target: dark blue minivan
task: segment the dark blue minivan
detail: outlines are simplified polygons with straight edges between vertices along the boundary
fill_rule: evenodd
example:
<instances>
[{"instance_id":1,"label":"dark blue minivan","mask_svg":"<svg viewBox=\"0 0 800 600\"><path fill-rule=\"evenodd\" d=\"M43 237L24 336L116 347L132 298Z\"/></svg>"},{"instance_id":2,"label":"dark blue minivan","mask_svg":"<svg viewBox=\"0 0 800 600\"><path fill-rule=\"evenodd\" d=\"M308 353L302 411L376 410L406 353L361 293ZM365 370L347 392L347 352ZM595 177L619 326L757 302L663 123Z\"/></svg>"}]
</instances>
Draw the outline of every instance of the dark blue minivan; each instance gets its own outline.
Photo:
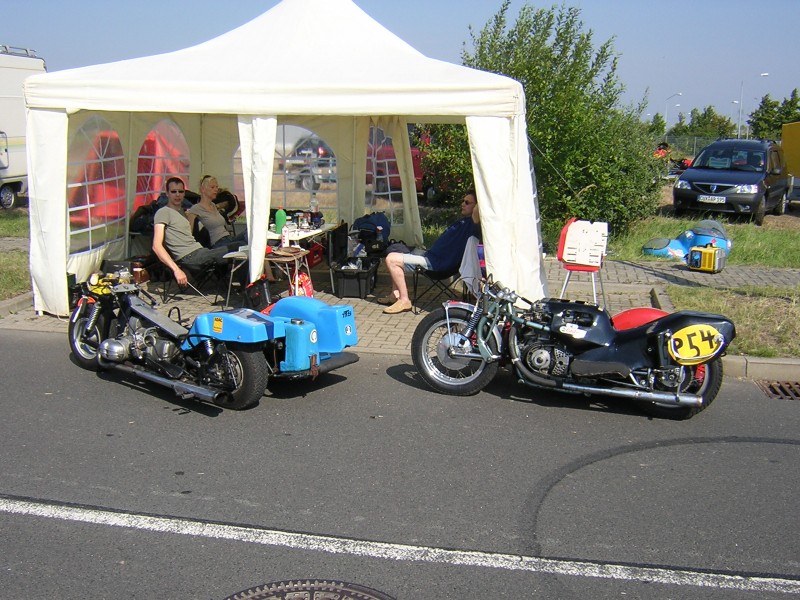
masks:
<instances>
[{"instance_id":1,"label":"dark blue minivan","mask_svg":"<svg viewBox=\"0 0 800 600\"><path fill-rule=\"evenodd\" d=\"M774 141L759 140L727 139L713 142L701 151L690 166L678 179L673 188L673 203L676 215L689 211L721 212L749 216L757 225L761 225L767 212L782 215L786 212L790 183L781 146Z\"/></svg>"}]
</instances>

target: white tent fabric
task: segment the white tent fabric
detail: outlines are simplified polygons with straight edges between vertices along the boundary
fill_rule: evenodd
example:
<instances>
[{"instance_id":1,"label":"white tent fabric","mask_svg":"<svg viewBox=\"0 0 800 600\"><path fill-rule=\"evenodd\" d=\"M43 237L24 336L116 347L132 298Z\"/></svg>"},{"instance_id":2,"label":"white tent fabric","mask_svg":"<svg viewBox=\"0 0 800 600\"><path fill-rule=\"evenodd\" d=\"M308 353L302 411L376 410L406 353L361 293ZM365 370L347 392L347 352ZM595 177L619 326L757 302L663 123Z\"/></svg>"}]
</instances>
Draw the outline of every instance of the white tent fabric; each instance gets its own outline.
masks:
<instances>
[{"instance_id":1,"label":"white tent fabric","mask_svg":"<svg viewBox=\"0 0 800 600\"><path fill-rule=\"evenodd\" d=\"M232 182L231 159L241 144L251 261L251 276L255 278L263 267L277 125L300 124L326 139L336 155L339 216L350 222L364 212L367 140L370 124L381 124L394 140L403 187L404 223L391 234L418 243L422 239L405 124L421 122L467 124L485 241L487 268L494 276L531 299L544 296L547 283L541 270L537 211L525 127L525 102L521 84L509 78L427 58L369 17L350 0L284 0L258 18L205 43L171 53L33 76L25 82L28 122L31 223L31 267L36 311L58 314L69 312L65 274L68 270L84 280L109 251L107 247L81 254L69 254L65 166L70 137L90 115L98 114L115 127L126 154L127 196L131 202L135 192L136 149L156 122L169 117L181 127L191 150L191 179L214 172L225 186ZM297 44L297 25L302 24L304 44Z\"/></svg>"}]
</instances>

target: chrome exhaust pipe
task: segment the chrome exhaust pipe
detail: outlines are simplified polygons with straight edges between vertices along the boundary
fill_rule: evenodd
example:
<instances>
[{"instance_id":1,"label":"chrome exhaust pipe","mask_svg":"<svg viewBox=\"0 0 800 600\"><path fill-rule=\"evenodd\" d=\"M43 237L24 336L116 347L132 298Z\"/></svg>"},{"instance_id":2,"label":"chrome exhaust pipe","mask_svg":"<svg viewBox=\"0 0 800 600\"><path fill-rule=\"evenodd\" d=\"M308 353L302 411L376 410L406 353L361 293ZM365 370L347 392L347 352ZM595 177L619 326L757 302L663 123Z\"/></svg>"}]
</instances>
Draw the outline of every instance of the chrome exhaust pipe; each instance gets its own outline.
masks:
<instances>
[{"instance_id":1,"label":"chrome exhaust pipe","mask_svg":"<svg viewBox=\"0 0 800 600\"><path fill-rule=\"evenodd\" d=\"M703 398L692 394L661 392L619 388L603 388L565 383L560 388L567 391L609 396L629 399L641 401L650 401L680 406L701 407Z\"/></svg>"},{"instance_id":2,"label":"chrome exhaust pipe","mask_svg":"<svg viewBox=\"0 0 800 600\"><path fill-rule=\"evenodd\" d=\"M126 365L107 361L103 359L98 355L98 364L104 369L112 369L123 372L172 389L178 396L189 396L205 402L216 402L225 392L199 385L170 379L159 375L140 367Z\"/></svg>"}]
</instances>

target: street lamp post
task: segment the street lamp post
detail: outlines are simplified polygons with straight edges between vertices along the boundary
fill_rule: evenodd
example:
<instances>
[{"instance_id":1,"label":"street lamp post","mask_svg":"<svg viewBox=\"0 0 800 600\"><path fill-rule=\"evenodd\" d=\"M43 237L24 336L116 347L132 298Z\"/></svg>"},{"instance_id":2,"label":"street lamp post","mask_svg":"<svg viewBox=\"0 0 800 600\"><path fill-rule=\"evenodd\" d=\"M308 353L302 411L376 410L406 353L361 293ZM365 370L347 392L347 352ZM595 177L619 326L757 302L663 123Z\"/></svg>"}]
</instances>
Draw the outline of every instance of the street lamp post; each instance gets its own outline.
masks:
<instances>
[{"instance_id":1,"label":"street lamp post","mask_svg":"<svg viewBox=\"0 0 800 600\"><path fill-rule=\"evenodd\" d=\"M664 117L665 123L665 141L666 139L666 131L668 131L668 106L669 100L677 96L682 96L682 92L678 92L671 95L665 99L665 113Z\"/></svg>"},{"instance_id":2,"label":"street lamp post","mask_svg":"<svg viewBox=\"0 0 800 600\"><path fill-rule=\"evenodd\" d=\"M741 139L741 124L742 120L743 98L743 86L744 80L742 80L740 86L740 96L738 104L739 104L739 113L737 129L737 139ZM765 72L764 73L760 73L759 77L765 77L769 76L769 73Z\"/></svg>"}]
</instances>

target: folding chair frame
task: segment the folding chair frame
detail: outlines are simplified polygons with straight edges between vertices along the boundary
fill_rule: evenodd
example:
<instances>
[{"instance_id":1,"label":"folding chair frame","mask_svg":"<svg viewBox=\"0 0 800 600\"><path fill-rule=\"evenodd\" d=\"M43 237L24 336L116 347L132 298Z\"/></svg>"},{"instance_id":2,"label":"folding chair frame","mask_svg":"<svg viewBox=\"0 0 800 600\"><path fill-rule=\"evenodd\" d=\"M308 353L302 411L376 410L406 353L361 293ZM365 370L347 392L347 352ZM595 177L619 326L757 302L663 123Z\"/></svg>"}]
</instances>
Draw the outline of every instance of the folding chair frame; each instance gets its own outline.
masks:
<instances>
[{"instance_id":1,"label":"folding chair frame","mask_svg":"<svg viewBox=\"0 0 800 600\"><path fill-rule=\"evenodd\" d=\"M207 300L212 305L216 303L220 295L219 290L215 287L215 294L213 300L199 289L207 283L218 276L218 264L212 260L205 263L199 266L191 265L186 265L178 262L179 267L190 277L195 280L194 285L191 281L187 281L187 286L193 290L200 296ZM169 277L164 283L161 298L163 304L175 298L181 290L181 286L178 286L171 271L169 271ZM177 289L173 293L169 293L174 283Z\"/></svg>"},{"instance_id":2,"label":"folding chair frame","mask_svg":"<svg viewBox=\"0 0 800 600\"><path fill-rule=\"evenodd\" d=\"M456 298L456 294L451 287L452 282L458 281L459 271L449 272L444 272L430 271L420 266L416 266L413 272L412 286L413 292L412 299L412 303L414 314L419 314L420 310L418 304L419 299L427 294L431 290L436 289L438 293L429 301L433 302L445 294L451 299ZM421 276L428 279L427 287L419 294L419 279ZM444 282L454 279L450 284Z\"/></svg>"}]
</instances>

